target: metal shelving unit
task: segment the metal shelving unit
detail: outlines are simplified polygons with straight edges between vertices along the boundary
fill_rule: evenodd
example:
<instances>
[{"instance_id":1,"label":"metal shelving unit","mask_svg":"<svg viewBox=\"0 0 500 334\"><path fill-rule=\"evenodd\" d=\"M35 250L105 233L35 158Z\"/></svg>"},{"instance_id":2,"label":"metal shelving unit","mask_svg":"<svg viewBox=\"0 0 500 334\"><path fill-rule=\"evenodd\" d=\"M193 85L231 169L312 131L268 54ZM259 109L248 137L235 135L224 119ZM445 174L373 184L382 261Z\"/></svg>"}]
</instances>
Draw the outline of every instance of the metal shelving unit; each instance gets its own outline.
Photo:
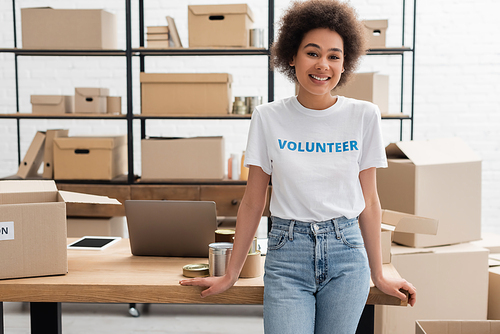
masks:
<instances>
[{"instance_id":1,"label":"metal shelving unit","mask_svg":"<svg viewBox=\"0 0 500 334\"><path fill-rule=\"evenodd\" d=\"M67 119L90 120L102 119L111 120L123 120L127 122L128 153L128 173L126 180L121 178L115 182L130 184L137 182L134 174L133 129L134 120L140 120L141 126L141 139L146 137L146 121L162 119L235 120L250 119L250 115L190 116L177 116L173 115L157 116L145 116L133 113L133 101L132 82L133 78L132 61L133 57L140 57L140 71L144 73L146 57L171 56L266 56L268 60L268 102L274 101L274 74L270 66L270 53L269 48L247 48L243 49L217 48L186 48L152 49L144 47L145 41L144 0L138 0L139 30L139 48L132 48L132 13L131 0L125 0L126 50L34 50L18 48L17 45L15 0L12 0L14 36L14 48L0 48L0 53L10 53L14 54L16 112L11 114L0 114L0 119L15 119L17 127L17 141L18 163L21 162L20 142L21 134L21 120L28 119ZM53 56L76 57L80 56L101 57L124 57L126 64L126 75L127 93L126 114L116 115L83 115L79 114L63 115L35 115L28 113L19 113L18 57L23 56ZM383 119L400 121L400 138L403 139L403 122L410 121L410 139L413 139L414 101L416 6L417 0L413 0L413 34L412 47L405 47L406 0L402 0L403 6L402 41L402 47L393 47L368 50L367 56L401 56L401 113L387 115L383 115ZM404 105L405 57L407 53L412 53L412 68L410 114L403 114ZM274 37L274 0L268 0L268 47L272 44ZM221 181L213 184L224 184L227 182Z\"/></svg>"}]
</instances>

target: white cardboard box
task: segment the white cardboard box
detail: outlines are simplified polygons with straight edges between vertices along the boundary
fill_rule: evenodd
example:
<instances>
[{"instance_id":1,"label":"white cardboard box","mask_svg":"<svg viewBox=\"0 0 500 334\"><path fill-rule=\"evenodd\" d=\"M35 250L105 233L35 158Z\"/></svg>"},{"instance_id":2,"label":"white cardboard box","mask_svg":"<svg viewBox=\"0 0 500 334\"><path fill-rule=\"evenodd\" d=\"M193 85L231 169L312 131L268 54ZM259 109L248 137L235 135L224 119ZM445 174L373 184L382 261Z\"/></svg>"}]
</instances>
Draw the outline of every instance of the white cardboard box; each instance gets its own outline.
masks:
<instances>
[{"instance_id":1,"label":"white cardboard box","mask_svg":"<svg viewBox=\"0 0 500 334\"><path fill-rule=\"evenodd\" d=\"M462 140L458 138L425 140L393 143L387 146L388 168L377 170L377 185L382 208L407 213L439 220L439 229L436 235L394 233L394 242L413 247L430 247L479 240L481 236L481 160L475 152Z\"/></svg>"},{"instance_id":2,"label":"white cardboard box","mask_svg":"<svg viewBox=\"0 0 500 334\"><path fill-rule=\"evenodd\" d=\"M407 307L375 306L375 334L393 334L412 333L415 329L416 320L451 319L486 320L488 299L488 250L468 243L456 245L430 248L414 248L399 246L392 246L392 263L400 275L414 285L417 290L417 302L414 307Z\"/></svg>"},{"instance_id":3,"label":"white cardboard box","mask_svg":"<svg viewBox=\"0 0 500 334\"><path fill-rule=\"evenodd\" d=\"M449 320L421 320L416 322L416 334L495 334L500 333L500 321L485 321L463 320L447 321Z\"/></svg>"}]
</instances>

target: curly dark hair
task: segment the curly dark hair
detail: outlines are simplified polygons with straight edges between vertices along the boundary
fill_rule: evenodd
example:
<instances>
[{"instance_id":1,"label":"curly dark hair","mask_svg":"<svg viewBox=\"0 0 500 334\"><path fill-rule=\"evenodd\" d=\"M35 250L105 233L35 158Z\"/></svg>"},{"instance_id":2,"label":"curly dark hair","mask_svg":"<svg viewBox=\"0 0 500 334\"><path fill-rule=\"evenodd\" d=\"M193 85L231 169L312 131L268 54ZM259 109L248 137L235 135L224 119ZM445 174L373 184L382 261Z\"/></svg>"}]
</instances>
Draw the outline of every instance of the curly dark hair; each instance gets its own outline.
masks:
<instances>
[{"instance_id":1,"label":"curly dark hair","mask_svg":"<svg viewBox=\"0 0 500 334\"><path fill-rule=\"evenodd\" d=\"M365 30L363 23L359 20L354 10L349 4L341 2L338 0L308 0L303 2L299 1L294 1L284 14L278 26L278 35L277 40L271 45L271 65L280 72L292 81L296 82L297 80L294 67L289 64L297 53L300 45L305 34L313 29L322 28L326 28L336 32L342 37L344 46L344 71L337 86L339 87L346 83L357 67L361 56L366 53L367 42Z\"/></svg>"}]
</instances>

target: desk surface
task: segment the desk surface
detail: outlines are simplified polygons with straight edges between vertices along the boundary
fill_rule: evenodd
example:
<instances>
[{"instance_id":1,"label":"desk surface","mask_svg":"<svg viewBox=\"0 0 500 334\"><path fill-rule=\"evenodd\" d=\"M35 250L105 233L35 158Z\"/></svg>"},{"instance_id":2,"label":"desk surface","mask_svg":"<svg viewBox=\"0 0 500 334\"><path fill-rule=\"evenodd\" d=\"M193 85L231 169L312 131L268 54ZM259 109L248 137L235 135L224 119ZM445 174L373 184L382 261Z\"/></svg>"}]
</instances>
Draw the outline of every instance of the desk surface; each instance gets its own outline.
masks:
<instances>
[{"instance_id":1,"label":"desk surface","mask_svg":"<svg viewBox=\"0 0 500 334\"><path fill-rule=\"evenodd\" d=\"M187 264L194 263L208 263L208 259L153 257L140 257L131 255L128 239L122 239L117 243L101 251L91 250L68 250L68 263L69 273L66 275L18 279L0 280L0 301L51 302L117 303L194 303L217 304L263 304L263 277L241 279L230 289L222 294L201 299L199 295L203 288L188 286L180 286L178 282L182 279L182 267ZM406 305L397 298L383 294L372 283L367 304ZM392 265L384 265L384 273L393 277L400 277ZM72 241L77 239L68 239L68 243Z\"/></svg>"}]
</instances>

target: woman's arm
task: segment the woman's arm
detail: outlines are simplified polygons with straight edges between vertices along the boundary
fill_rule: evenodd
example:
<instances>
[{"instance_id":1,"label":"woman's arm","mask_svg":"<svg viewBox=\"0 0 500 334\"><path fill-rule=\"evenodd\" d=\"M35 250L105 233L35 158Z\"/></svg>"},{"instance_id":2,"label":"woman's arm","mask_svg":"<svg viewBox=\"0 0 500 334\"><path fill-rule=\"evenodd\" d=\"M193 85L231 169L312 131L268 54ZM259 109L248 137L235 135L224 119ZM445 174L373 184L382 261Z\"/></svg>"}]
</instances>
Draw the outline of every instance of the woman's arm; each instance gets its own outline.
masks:
<instances>
[{"instance_id":1,"label":"woman's arm","mask_svg":"<svg viewBox=\"0 0 500 334\"><path fill-rule=\"evenodd\" d=\"M209 287L201 292L201 296L205 297L223 292L231 287L237 281L262 216L266 201L266 196L270 178L260 167L254 166L250 166L248 179L246 189L242 201L238 210L235 236L233 248L230 260L225 275L220 277L195 278L180 281L180 285L193 285Z\"/></svg>"},{"instance_id":2,"label":"woman's arm","mask_svg":"<svg viewBox=\"0 0 500 334\"><path fill-rule=\"evenodd\" d=\"M376 185L376 168L370 168L360 172L359 177L365 201L365 208L359 217L359 223L368 257L372 280L377 287L384 293L398 297L403 300L407 299L405 295L398 290L403 289L409 291L409 303L412 307L416 301L416 289L412 284L403 279L389 279L383 276L382 267L381 242L380 240L381 230L381 208Z\"/></svg>"}]
</instances>

